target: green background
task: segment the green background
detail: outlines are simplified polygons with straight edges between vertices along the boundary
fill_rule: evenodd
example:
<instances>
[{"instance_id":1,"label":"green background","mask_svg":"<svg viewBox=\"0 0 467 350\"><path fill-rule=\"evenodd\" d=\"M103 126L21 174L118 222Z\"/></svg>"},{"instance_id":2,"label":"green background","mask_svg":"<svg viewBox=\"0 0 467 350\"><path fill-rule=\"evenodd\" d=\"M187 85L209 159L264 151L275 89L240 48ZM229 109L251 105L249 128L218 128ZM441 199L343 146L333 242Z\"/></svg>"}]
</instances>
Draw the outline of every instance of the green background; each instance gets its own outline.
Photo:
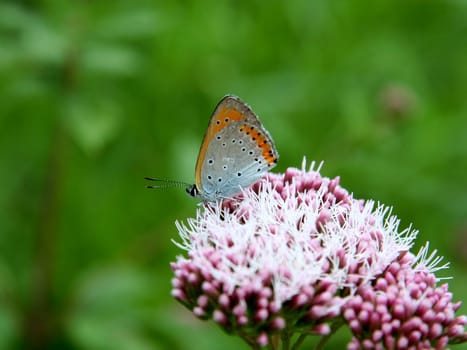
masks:
<instances>
[{"instance_id":1,"label":"green background","mask_svg":"<svg viewBox=\"0 0 467 350\"><path fill-rule=\"evenodd\" d=\"M448 283L456 301L467 298L467 2L460 0L390 0L372 1L304 0L280 1L78 1L1 1L0 6L0 349L247 349L239 339L224 334L211 322L200 322L170 297L172 275L169 264L181 252L170 240L178 238L174 221L195 215L196 202L179 189L153 191L144 189L146 175L192 182L198 149L213 108L222 96L232 92L252 106L274 138L281 157L274 171L283 172L288 166L300 167L303 158L325 162L321 173L329 177L341 176L341 184L358 198L371 198L394 207L403 228L412 225L420 231L416 249L426 241L451 263L451 269L438 275L455 277ZM342 348L350 336L343 331L328 348Z\"/></svg>"}]
</instances>

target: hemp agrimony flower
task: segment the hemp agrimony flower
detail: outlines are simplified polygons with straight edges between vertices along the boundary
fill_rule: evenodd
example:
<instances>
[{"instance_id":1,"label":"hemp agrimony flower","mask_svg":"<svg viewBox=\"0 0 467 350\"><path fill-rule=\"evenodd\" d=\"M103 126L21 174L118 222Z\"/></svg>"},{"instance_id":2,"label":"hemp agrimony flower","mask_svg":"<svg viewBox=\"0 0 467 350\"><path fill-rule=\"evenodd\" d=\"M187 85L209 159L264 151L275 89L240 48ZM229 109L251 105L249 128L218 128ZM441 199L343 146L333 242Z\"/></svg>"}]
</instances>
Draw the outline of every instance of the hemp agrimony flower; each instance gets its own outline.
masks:
<instances>
[{"instance_id":1,"label":"hemp agrimony flower","mask_svg":"<svg viewBox=\"0 0 467 350\"><path fill-rule=\"evenodd\" d=\"M448 265L439 267L439 259L433 254L427 257L427 244L417 256L409 252L418 232L410 228L399 230L399 221L388 208L373 201L357 200L339 185L339 178L329 179L321 176L313 163L309 171L290 168L283 174L267 174L263 179L234 198L199 208L196 217L176 224L182 241L177 245L188 253L187 257L180 256L171 266L174 272L172 295L201 319L211 319L229 333L240 336L255 350L267 345L272 349L297 349L306 336L321 336L320 347L338 327L348 326L353 336L348 349L443 349L449 344L465 342L467 338L464 328L467 317L454 315L461 303L453 303L446 284L438 286L434 272Z\"/></svg>"}]
</instances>

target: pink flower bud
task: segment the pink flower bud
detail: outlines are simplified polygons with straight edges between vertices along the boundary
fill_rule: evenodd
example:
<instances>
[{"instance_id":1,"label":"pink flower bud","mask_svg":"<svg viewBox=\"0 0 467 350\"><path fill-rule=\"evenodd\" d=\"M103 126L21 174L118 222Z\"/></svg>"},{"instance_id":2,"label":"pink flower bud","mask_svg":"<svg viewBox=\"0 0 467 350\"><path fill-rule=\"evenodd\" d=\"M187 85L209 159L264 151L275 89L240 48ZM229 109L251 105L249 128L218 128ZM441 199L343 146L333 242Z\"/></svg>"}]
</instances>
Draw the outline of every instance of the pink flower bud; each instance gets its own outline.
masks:
<instances>
[{"instance_id":1,"label":"pink flower bud","mask_svg":"<svg viewBox=\"0 0 467 350\"><path fill-rule=\"evenodd\" d=\"M276 330L280 330L285 328L286 324L286 321L281 317L276 317L271 323L271 328Z\"/></svg>"},{"instance_id":2,"label":"pink flower bud","mask_svg":"<svg viewBox=\"0 0 467 350\"><path fill-rule=\"evenodd\" d=\"M257 340L258 345L263 346L267 346L268 342L268 337L266 333L261 333L257 338L256 342Z\"/></svg>"}]
</instances>

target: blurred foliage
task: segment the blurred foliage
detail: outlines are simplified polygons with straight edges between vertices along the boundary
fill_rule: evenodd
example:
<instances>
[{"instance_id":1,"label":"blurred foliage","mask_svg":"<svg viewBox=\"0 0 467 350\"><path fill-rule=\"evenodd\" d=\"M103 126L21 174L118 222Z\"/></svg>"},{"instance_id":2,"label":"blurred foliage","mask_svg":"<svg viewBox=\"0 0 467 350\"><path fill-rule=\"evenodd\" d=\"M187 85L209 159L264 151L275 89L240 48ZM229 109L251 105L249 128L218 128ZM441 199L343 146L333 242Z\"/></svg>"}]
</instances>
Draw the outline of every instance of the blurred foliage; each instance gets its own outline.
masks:
<instances>
[{"instance_id":1,"label":"blurred foliage","mask_svg":"<svg viewBox=\"0 0 467 350\"><path fill-rule=\"evenodd\" d=\"M427 241L452 263L450 287L456 301L467 298L467 2L428 0L334 1L330 0L252 1L101 1L5 0L0 3L0 181L0 349L218 349L221 342L224 350L246 348L240 340L223 334L211 323L199 321L170 298L170 263L180 251L170 241L178 236L173 221L194 215L197 203L180 191L145 191L143 176L158 176L193 182L193 170L200 143L211 112L218 100L227 93L237 94L254 108L274 138L281 157L277 171L300 165L303 157L325 162L322 172L329 177L341 176L342 184L360 198L373 198L392 206L406 228L411 222L420 232L418 245ZM342 333L328 348L342 348L350 336Z\"/></svg>"}]
</instances>

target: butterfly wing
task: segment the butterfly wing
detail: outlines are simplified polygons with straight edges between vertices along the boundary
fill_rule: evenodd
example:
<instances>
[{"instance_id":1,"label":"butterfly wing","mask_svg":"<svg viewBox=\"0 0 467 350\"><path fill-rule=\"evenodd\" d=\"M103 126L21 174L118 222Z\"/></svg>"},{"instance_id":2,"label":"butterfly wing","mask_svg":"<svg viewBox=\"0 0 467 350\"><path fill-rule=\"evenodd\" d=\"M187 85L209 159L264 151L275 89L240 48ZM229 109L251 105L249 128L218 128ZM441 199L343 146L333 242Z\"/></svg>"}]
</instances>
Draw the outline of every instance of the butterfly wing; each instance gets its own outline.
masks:
<instances>
[{"instance_id":1,"label":"butterfly wing","mask_svg":"<svg viewBox=\"0 0 467 350\"><path fill-rule=\"evenodd\" d=\"M252 110L236 96L226 96L218 104L212 116L199 153L196 168L196 184L203 199L213 201L220 197L227 197L239 192L240 188L249 186L260 178L277 163L278 155L273 143L272 139Z\"/></svg>"},{"instance_id":2,"label":"butterfly wing","mask_svg":"<svg viewBox=\"0 0 467 350\"><path fill-rule=\"evenodd\" d=\"M206 157L207 149L216 134L220 131L224 129L229 121L246 121L246 120L252 112L240 99L234 96L228 95L221 99L221 100L216 107L212 115L201 145L195 169L196 184L199 189L201 188L201 169L204 163Z\"/></svg>"}]
</instances>

